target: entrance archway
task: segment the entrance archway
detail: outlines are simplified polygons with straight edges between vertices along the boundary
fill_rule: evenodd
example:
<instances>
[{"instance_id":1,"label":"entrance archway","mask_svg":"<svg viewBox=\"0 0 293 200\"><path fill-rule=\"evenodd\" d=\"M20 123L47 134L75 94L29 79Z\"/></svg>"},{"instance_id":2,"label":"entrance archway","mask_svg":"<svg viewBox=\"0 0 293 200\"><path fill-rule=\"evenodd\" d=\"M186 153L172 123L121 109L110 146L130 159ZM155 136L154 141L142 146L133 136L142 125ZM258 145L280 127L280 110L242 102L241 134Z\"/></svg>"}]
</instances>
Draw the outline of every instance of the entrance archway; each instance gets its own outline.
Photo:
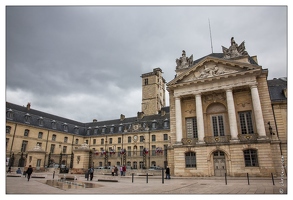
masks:
<instances>
[{"instance_id":1,"label":"entrance archway","mask_svg":"<svg viewBox=\"0 0 293 200\"><path fill-rule=\"evenodd\" d=\"M216 151L213 153L214 169L214 176L225 176L226 170L226 164L225 153L222 151Z\"/></svg>"}]
</instances>

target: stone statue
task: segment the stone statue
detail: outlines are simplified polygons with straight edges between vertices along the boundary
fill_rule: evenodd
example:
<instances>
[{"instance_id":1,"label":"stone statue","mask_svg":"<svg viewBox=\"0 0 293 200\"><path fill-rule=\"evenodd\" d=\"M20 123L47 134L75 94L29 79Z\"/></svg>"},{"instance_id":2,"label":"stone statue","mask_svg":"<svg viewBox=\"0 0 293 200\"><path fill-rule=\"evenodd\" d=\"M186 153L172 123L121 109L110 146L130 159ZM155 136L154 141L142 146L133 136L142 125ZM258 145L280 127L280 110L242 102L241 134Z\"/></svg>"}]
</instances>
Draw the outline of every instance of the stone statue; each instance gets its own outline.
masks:
<instances>
[{"instance_id":1,"label":"stone statue","mask_svg":"<svg viewBox=\"0 0 293 200\"><path fill-rule=\"evenodd\" d=\"M186 56L185 50L183 50L182 53L182 57L181 57L178 59L176 59L176 65L177 63L176 69L181 69L189 67L191 64L192 66L193 60L193 56L192 54L189 58L187 57Z\"/></svg>"},{"instance_id":2,"label":"stone statue","mask_svg":"<svg viewBox=\"0 0 293 200\"><path fill-rule=\"evenodd\" d=\"M245 55L249 55L248 54L245 50L245 46L244 41L238 46L238 45L235 41L233 36L231 39L231 47L230 45L229 49L223 46L222 45L222 50L224 54L224 58L229 59L229 58L233 58Z\"/></svg>"}]
</instances>

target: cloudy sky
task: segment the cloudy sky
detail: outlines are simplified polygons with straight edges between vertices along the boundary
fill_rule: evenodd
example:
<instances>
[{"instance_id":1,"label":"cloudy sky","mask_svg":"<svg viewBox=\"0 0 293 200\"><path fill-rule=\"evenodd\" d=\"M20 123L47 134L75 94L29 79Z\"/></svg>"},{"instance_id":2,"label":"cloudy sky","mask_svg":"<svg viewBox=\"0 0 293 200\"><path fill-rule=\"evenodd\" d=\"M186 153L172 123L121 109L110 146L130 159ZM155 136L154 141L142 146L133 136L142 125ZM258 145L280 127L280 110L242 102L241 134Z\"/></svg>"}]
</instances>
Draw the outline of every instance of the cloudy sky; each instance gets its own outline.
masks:
<instances>
[{"instance_id":1,"label":"cloudy sky","mask_svg":"<svg viewBox=\"0 0 293 200\"><path fill-rule=\"evenodd\" d=\"M101 121L119 118L121 113L128 117L134 117L141 108L141 74L150 72L155 68L160 67L167 82L171 81L174 77L176 64L175 60L181 56L183 49L189 57L192 53L195 60L211 53L222 53L222 46L229 47L232 35L238 44L245 40L246 51L252 56L257 55L259 65L269 70L268 79L283 77L287 77L287 6L281 6L79 6L40 6L36 7L24 6L6 6L6 63L6 101L25 106L29 101L34 109L82 122L90 122L94 119ZM210 22L213 49L211 45L209 23Z\"/></svg>"}]
</instances>

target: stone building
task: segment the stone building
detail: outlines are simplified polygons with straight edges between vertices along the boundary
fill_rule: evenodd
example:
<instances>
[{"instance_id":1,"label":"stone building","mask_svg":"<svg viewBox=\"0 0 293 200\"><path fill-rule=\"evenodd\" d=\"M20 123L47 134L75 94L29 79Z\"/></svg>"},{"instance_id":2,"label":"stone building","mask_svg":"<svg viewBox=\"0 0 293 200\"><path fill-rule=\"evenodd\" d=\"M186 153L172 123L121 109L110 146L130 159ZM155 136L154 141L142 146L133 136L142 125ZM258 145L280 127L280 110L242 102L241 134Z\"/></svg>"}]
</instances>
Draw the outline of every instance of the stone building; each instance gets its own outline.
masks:
<instances>
[{"instance_id":1,"label":"stone building","mask_svg":"<svg viewBox=\"0 0 293 200\"><path fill-rule=\"evenodd\" d=\"M30 104L25 107L6 102L6 150L7 166L18 167L24 167L30 164L36 169L41 171L56 166L65 166L75 173L92 165L98 167L118 165L125 165L133 169L146 169L152 166L164 167L169 166L173 176L225 176L244 176L248 173L252 176L268 176L272 174L280 174L282 169L281 156L285 158L285 171L287 164L287 80L282 78L278 79L267 80L268 70L259 65L256 56L250 56L245 50L244 41L239 46L232 37L230 48L222 47L224 53L214 53L193 61L193 55L187 58L184 49L181 58L176 59L175 78L166 84L161 68L156 68L151 72L142 74L142 106L136 117L128 117L121 114L119 118L106 121L93 120L87 123L80 122L32 109ZM165 86L169 93L169 107L165 102Z\"/></svg>"}]
</instances>

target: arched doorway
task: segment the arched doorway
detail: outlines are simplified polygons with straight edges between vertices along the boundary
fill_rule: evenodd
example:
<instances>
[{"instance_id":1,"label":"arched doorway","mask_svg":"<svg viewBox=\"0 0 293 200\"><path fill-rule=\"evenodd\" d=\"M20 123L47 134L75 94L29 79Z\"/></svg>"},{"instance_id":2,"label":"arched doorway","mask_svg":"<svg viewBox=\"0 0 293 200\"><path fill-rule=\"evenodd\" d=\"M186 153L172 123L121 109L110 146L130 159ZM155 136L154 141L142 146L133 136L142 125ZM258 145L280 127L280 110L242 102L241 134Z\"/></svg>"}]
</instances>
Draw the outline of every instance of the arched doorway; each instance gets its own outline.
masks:
<instances>
[{"instance_id":1,"label":"arched doorway","mask_svg":"<svg viewBox=\"0 0 293 200\"><path fill-rule=\"evenodd\" d=\"M225 176L226 170L226 166L225 153L222 151L216 151L213 153L214 169L214 176Z\"/></svg>"}]
</instances>

